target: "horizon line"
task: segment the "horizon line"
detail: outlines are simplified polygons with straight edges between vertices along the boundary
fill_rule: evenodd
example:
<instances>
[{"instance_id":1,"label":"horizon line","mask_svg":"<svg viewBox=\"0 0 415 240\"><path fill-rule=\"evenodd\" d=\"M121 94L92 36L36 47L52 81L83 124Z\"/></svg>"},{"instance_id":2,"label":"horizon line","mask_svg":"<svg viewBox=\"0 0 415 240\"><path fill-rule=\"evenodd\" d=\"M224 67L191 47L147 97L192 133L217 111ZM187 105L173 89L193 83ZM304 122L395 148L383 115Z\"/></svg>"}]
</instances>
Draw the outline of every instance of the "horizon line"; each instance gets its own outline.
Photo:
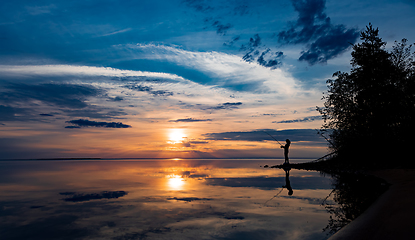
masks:
<instances>
[{"instance_id":1,"label":"horizon line","mask_svg":"<svg viewBox=\"0 0 415 240\"><path fill-rule=\"evenodd\" d=\"M210 160L256 160L254 159L263 160L284 160L284 158L279 158L255 157L251 157L249 158L51 158L21 159L0 159L0 161L63 161L68 160L66 161L75 160L143 160L147 159L152 160L164 160L162 159L169 160L205 160L203 159ZM316 159L314 158L291 158L290 160L312 159Z\"/></svg>"}]
</instances>

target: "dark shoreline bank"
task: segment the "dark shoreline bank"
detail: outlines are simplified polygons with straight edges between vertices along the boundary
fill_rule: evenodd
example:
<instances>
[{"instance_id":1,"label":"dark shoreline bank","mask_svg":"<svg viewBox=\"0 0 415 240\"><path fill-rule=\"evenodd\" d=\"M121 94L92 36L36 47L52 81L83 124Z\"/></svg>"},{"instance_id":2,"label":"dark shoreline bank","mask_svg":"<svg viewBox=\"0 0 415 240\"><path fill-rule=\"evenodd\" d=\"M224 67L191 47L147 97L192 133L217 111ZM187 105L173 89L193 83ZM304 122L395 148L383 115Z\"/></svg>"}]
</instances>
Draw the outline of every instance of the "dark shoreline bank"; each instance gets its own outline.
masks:
<instances>
[{"instance_id":1,"label":"dark shoreline bank","mask_svg":"<svg viewBox=\"0 0 415 240\"><path fill-rule=\"evenodd\" d=\"M367 170L366 173L386 180L390 185L387 191L382 194L366 211L331 237L329 240L345 240L349 239L360 240L378 240L401 239L413 239L413 216L415 213L415 190L415 169L382 169L380 170Z\"/></svg>"}]
</instances>

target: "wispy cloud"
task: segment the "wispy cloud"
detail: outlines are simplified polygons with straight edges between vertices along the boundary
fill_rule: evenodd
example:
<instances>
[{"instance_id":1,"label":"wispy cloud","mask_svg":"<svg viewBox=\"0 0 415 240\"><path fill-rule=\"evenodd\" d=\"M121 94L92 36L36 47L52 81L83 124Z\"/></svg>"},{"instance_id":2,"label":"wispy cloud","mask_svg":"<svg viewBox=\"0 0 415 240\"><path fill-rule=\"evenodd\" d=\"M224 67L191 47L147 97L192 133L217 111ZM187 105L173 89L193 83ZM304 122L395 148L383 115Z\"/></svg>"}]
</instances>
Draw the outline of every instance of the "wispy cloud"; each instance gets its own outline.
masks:
<instances>
[{"instance_id":1,"label":"wispy cloud","mask_svg":"<svg viewBox=\"0 0 415 240\"><path fill-rule=\"evenodd\" d=\"M88 106L87 101L86 103L87 98L96 96L102 93L100 89L87 85L83 85L60 83L57 84L49 83L43 84L9 84L5 86L3 95L6 101L19 102L34 100L40 101L58 106L79 109L84 108Z\"/></svg>"},{"instance_id":2,"label":"wispy cloud","mask_svg":"<svg viewBox=\"0 0 415 240\"><path fill-rule=\"evenodd\" d=\"M212 24L213 27L216 28L216 32L221 35L226 35L227 31L231 28L232 28L232 25L228 23L229 24L223 24L219 21L214 21Z\"/></svg>"},{"instance_id":3,"label":"wispy cloud","mask_svg":"<svg viewBox=\"0 0 415 240\"><path fill-rule=\"evenodd\" d=\"M39 6L27 6L25 7L27 11L30 15L37 15L48 14L52 12L53 10L57 8L54 4L49 4L51 5Z\"/></svg>"},{"instance_id":4,"label":"wispy cloud","mask_svg":"<svg viewBox=\"0 0 415 240\"><path fill-rule=\"evenodd\" d=\"M261 39L259 35L257 34L256 34L252 37L251 37L249 41L246 45L244 43L241 47L240 50L245 51L249 51L244 55L243 60L244 60L248 62L252 62L256 59L255 58L259 53L260 52L256 49L261 46Z\"/></svg>"},{"instance_id":5,"label":"wispy cloud","mask_svg":"<svg viewBox=\"0 0 415 240\"><path fill-rule=\"evenodd\" d=\"M130 89L143 92L147 92L153 95L154 96L173 96L174 94L173 92L164 90L153 90L153 87L146 86L140 85L134 85L132 86L128 86Z\"/></svg>"},{"instance_id":6,"label":"wispy cloud","mask_svg":"<svg viewBox=\"0 0 415 240\"><path fill-rule=\"evenodd\" d=\"M249 11L242 6L230 7L234 4L229 4L229 6L226 2L223 4L217 5L210 1L189 0L185 0L181 1L189 7L202 14L207 14L204 16L209 16L204 19L204 23L208 25L204 28L207 29L213 27L218 35L226 35L228 30L234 26L229 23L223 23L222 19L223 14L238 14L242 15Z\"/></svg>"},{"instance_id":7,"label":"wispy cloud","mask_svg":"<svg viewBox=\"0 0 415 240\"><path fill-rule=\"evenodd\" d=\"M58 114L60 118L67 116L76 117L101 118L111 118L127 114L122 109L117 106L112 106L110 102L101 100L107 98L107 91L98 85L83 83L65 83L60 81L45 83L33 83L29 84L23 83L7 83L3 84L0 93L3 96L0 99L0 119L7 121L44 121L48 117ZM55 113L53 114L47 114L44 112ZM49 121L56 118L48 118Z\"/></svg>"},{"instance_id":8,"label":"wispy cloud","mask_svg":"<svg viewBox=\"0 0 415 240\"><path fill-rule=\"evenodd\" d=\"M241 58L245 61L250 63L255 62L260 65L267 68L274 69L282 65L282 61L281 61L284 57L284 53L280 51L275 52L271 51L271 49L266 47L266 46L261 44L261 37L257 34L250 38L248 44L243 44L240 49L240 51L244 51L245 55Z\"/></svg>"},{"instance_id":9,"label":"wispy cloud","mask_svg":"<svg viewBox=\"0 0 415 240\"><path fill-rule=\"evenodd\" d=\"M127 56L133 59L142 59L166 61L172 62L176 64L192 68L207 74L210 76L210 82L204 82L204 84L215 85L224 88L228 88L232 90L262 93L269 92L274 92L283 95L292 93L297 84L289 74L280 69L271 70L256 62L252 64L241 60L240 56L218 52L193 52L170 46L151 44L140 44L130 45L118 45L117 48L125 49Z\"/></svg>"},{"instance_id":10,"label":"wispy cloud","mask_svg":"<svg viewBox=\"0 0 415 240\"><path fill-rule=\"evenodd\" d=\"M231 39L231 40L224 43L222 44L225 46L233 46L236 42L240 40L241 37L239 36L237 36Z\"/></svg>"},{"instance_id":11,"label":"wispy cloud","mask_svg":"<svg viewBox=\"0 0 415 240\"><path fill-rule=\"evenodd\" d=\"M127 32L132 30L132 28L125 28L127 29L123 29L115 31L101 35L101 37L105 37L114 35Z\"/></svg>"},{"instance_id":12,"label":"wispy cloud","mask_svg":"<svg viewBox=\"0 0 415 240\"><path fill-rule=\"evenodd\" d=\"M22 116L21 118L22 115L30 113L30 109L21 107L14 107L6 105L0 105L0 121L12 121L21 120Z\"/></svg>"},{"instance_id":13,"label":"wispy cloud","mask_svg":"<svg viewBox=\"0 0 415 240\"><path fill-rule=\"evenodd\" d=\"M47 76L51 77L56 76L96 76L119 77L146 77L163 78L180 80L184 80L183 78L177 75L173 74L158 72L137 71L129 70L123 70L107 67L80 66L74 65L0 65L0 69L2 76L9 77Z\"/></svg>"}]
</instances>

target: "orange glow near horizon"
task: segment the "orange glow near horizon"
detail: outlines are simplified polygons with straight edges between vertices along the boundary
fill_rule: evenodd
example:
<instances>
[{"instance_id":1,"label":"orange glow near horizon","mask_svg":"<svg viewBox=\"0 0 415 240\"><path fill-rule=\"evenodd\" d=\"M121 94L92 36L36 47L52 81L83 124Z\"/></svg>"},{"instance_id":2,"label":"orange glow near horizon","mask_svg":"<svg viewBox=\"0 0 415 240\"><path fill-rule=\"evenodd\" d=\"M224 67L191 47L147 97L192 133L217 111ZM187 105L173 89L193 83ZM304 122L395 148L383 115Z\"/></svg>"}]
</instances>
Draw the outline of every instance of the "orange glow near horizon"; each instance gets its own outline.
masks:
<instances>
[{"instance_id":1,"label":"orange glow near horizon","mask_svg":"<svg viewBox=\"0 0 415 240\"><path fill-rule=\"evenodd\" d=\"M60 129L50 129L47 134L36 130L28 130L22 125L15 124L9 129L5 126L0 130L3 137L13 138L17 136L35 136L40 137L38 141L31 143L31 146L43 152L41 156L37 156L36 158L57 158L62 157L87 158L164 158L176 161L187 158L260 158L264 157L283 158L283 151L276 142L271 139L266 141L246 141L216 140L207 138L204 132L214 132L207 123L201 122L196 126L191 126L166 124L161 126L145 125L141 128L136 127L133 122L125 122L134 126L136 128L120 129L84 128L80 129L64 129L65 137L58 134ZM328 153L325 145L313 145L313 142L293 140L290 151L290 158L318 158ZM43 123L31 123L30 128L43 127ZM225 129L216 130L217 132L232 131L237 131L230 127L226 128L222 125ZM19 158L35 158L30 154Z\"/></svg>"}]
</instances>

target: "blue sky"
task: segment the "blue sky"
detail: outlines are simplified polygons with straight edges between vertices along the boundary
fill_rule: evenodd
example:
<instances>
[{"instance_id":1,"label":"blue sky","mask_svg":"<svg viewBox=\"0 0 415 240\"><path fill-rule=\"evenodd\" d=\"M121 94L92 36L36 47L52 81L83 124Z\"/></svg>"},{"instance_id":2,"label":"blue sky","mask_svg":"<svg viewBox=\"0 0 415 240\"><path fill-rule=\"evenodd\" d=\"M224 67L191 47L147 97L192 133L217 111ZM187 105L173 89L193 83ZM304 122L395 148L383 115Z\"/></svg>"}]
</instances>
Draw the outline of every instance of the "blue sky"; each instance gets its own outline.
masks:
<instances>
[{"instance_id":1,"label":"blue sky","mask_svg":"<svg viewBox=\"0 0 415 240\"><path fill-rule=\"evenodd\" d=\"M266 128L284 141L287 136L293 141L292 157L319 157L327 152L324 140L309 135L310 131L320 127L322 123L314 107L322 105L322 92L326 90L325 82L335 71L349 71L351 44L359 42L359 33L370 22L380 30L380 34L389 49L395 40L407 39L414 43L415 1L349 1L345 2L317 0L257 1L206 1L198 0L176 1L84 1L3 1L0 6L0 142L4 158L95 157L282 157L282 151L265 134L262 138L256 134ZM214 137L227 135L226 139Z\"/></svg>"}]
</instances>

